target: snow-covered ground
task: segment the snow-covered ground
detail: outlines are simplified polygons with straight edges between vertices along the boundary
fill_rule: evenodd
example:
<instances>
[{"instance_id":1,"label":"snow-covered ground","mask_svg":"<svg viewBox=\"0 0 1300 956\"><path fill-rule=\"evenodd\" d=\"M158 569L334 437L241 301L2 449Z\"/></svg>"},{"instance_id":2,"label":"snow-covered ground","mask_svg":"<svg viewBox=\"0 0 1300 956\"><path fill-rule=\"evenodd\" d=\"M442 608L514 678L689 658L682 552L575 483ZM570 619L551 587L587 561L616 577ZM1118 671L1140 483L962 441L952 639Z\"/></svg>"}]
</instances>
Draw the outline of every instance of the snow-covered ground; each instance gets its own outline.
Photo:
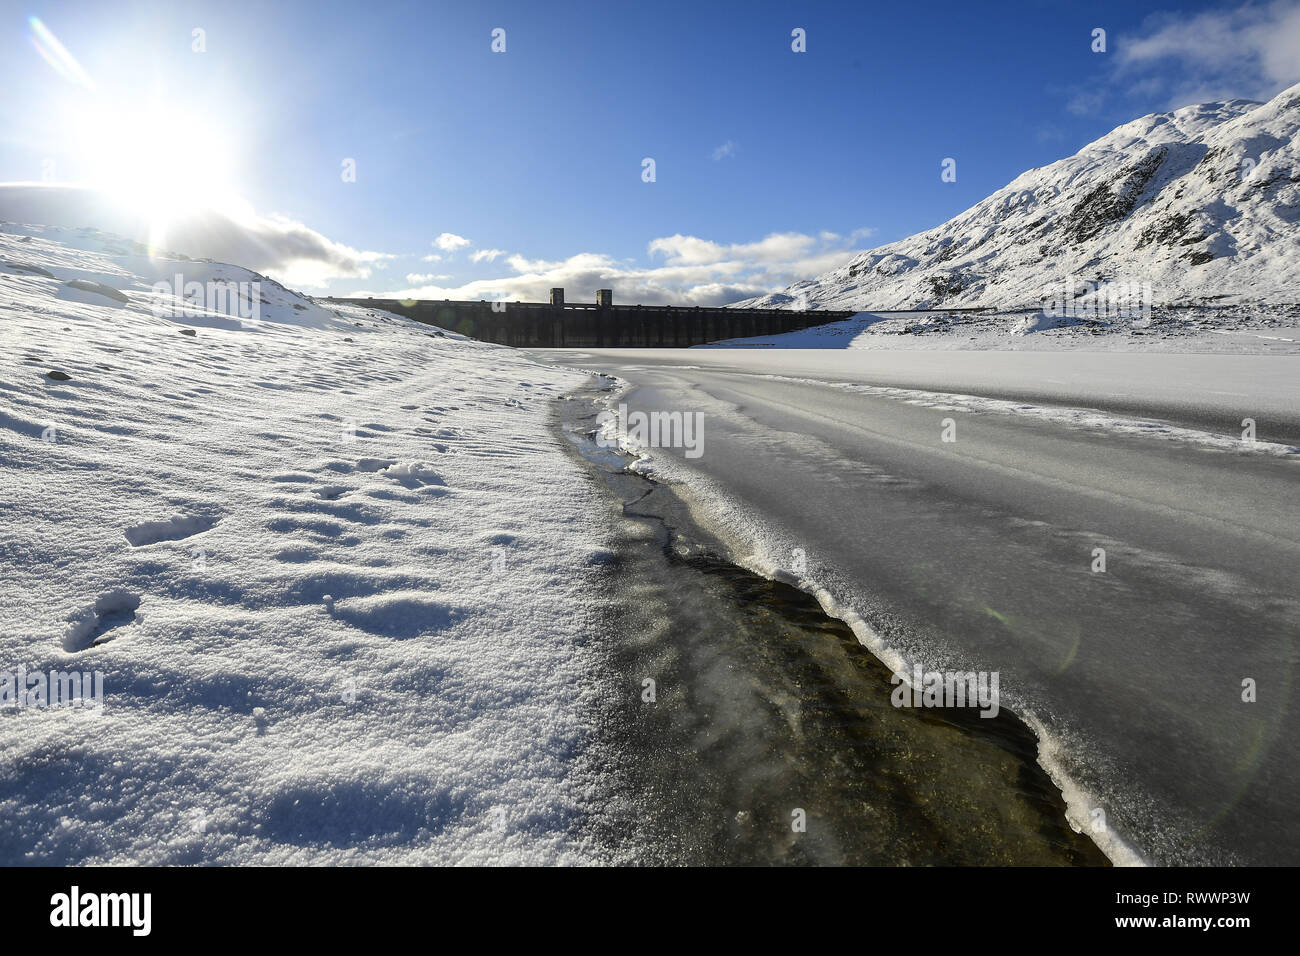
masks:
<instances>
[{"instance_id":1,"label":"snow-covered ground","mask_svg":"<svg viewBox=\"0 0 1300 956\"><path fill-rule=\"evenodd\" d=\"M1153 308L1150 317L1131 319L1089 319L1052 316L1034 309L1016 312L866 312L841 320L789 333L727 340L694 348L945 350L1168 352L1271 353L1300 354L1300 305L1252 306Z\"/></svg>"},{"instance_id":2,"label":"snow-covered ground","mask_svg":"<svg viewBox=\"0 0 1300 956\"><path fill-rule=\"evenodd\" d=\"M339 306L326 309L239 267L149 256L142 247L102 233L10 224L0 225L0 500L0 674L102 673L103 707L43 706L35 697L0 706L0 863L583 862L601 856L582 824L584 809L599 796L590 725L597 687L595 590L607 555L596 492L546 428L552 398L583 380L583 374L542 367L511 350L475 343L385 314ZM237 309L177 316L181 303L152 285L188 280L261 284L258 318L239 318Z\"/></svg>"}]
</instances>

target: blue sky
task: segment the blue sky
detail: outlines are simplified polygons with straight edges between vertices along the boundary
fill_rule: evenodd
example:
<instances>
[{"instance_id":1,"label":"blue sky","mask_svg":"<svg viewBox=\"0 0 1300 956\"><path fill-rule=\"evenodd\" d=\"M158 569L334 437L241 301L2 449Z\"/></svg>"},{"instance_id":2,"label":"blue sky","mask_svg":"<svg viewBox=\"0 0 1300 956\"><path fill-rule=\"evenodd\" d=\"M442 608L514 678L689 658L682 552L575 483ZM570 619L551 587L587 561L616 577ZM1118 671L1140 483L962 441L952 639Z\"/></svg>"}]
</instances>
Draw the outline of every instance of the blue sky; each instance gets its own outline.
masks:
<instances>
[{"instance_id":1,"label":"blue sky","mask_svg":"<svg viewBox=\"0 0 1300 956\"><path fill-rule=\"evenodd\" d=\"M555 283L579 299L608 284L623 301L725 302L834 267L858 250L901 238L949 219L1026 170L1058 159L1139 114L1233 95L1261 99L1300 79L1298 3L929 3L599 2L444 3L34 2L6 3L0 57L0 181L91 182L111 190L115 178L152 180L173 175L221 178L220 209L255 235L262 261L246 262L321 293L413 291L438 296L533 298ZM30 17L38 17L82 70L55 69L36 49ZM72 133L110 116L112 131L89 141ZM791 51L794 28L806 30L806 53ZM943 159L956 160L956 182L941 181ZM491 51L494 28L505 29L505 53ZM1106 53L1091 51L1097 27L1106 29ZM655 182L642 181L646 157L655 160ZM355 161L355 182L342 175L347 160Z\"/></svg>"}]
</instances>

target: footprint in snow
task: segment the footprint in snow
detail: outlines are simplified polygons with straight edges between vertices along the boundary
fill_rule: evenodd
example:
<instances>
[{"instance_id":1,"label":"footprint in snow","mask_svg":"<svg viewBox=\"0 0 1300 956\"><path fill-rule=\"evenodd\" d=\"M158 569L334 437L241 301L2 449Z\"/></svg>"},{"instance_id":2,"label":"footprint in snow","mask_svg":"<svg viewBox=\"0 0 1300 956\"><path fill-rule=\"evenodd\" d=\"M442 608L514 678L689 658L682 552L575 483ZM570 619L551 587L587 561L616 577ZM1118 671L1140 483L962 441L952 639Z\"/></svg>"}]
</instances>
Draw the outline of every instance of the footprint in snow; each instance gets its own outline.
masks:
<instances>
[{"instance_id":1,"label":"footprint in snow","mask_svg":"<svg viewBox=\"0 0 1300 956\"><path fill-rule=\"evenodd\" d=\"M164 541L179 540L208 531L218 523L219 518L212 516L193 514L183 514L160 520L144 522L126 529L125 535L129 543L135 548Z\"/></svg>"},{"instance_id":2,"label":"footprint in snow","mask_svg":"<svg viewBox=\"0 0 1300 956\"><path fill-rule=\"evenodd\" d=\"M402 464L394 464L384 469L381 473L408 488L412 488L430 485L445 486L445 482L438 473L425 463L417 462Z\"/></svg>"},{"instance_id":3,"label":"footprint in snow","mask_svg":"<svg viewBox=\"0 0 1300 956\"><path fill-rule=\"evenodd\" d=\"M123 588L116 588L100 596L94 604L71 617L63 637L63 649L70 653L79 652L113 639L117 634L109 636L109 632L123 625L135 622L140 600L139 596Z\"/></svg>"}]
</instances>

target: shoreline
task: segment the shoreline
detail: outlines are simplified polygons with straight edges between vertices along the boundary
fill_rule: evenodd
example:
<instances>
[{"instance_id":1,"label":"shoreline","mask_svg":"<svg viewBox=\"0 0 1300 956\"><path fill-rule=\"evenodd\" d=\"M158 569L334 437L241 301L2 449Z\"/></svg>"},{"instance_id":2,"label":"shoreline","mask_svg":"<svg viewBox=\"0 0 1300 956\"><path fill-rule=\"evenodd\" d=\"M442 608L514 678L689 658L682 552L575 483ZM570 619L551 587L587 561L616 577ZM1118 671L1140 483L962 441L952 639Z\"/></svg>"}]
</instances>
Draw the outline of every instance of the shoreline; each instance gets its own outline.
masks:
<instances>
[{"instance_id":1,"label":"shoreline","mask_svg":"<svg viewBox=\"0 0 1300 956\"><path fill-rule=\"evenodd\" d=\"M829 634L841 644L835 653L855 662L849 670L835 670L839 678L852 683L824 688L826 698L854 697L844 704L845 711L876 708L890 711L888 732L873 724L877 740L884 736L913 757L928 752L942 768L938 775L942 782L926 784L941 792L942 810L926 809L956 834L962 833L963 820L973 804L1015 801L1012 794L989 799L998 788L996 772L962 765L971 758L965 751L978 747L989 765L1009 759L1016 763L1013 788L1027 787L1039 794L1034 826L1056 830L1056 839L1072 846L1043 862L1108 865L1113 861L1096 840L1070 822L1067 802L1056 779L1040 760L1043 742L1030 724L1008 709L995 720L981 719L975 711L898 710L890 705L889 665L860 636L854 623L828 609L824 595L814 594L781 577L761 574L738 559L734 549L698 516L682 489L653 481L625 467L634 460L612 449L595 451L603 461L592 460L593 447L580 448L574 423L578 405L586 400L590 419L602 403L617 399L618 390L588 387L565 396L556 417L558 427L591 469L602 474L611 493L621 498L627 518L659 525L665 562L674 562L676 551L684 550L695 563L694 572L734 579L734 586L763 596L760 600L779 608L784 615L820 632L818 639L809 646L826 648ZM1015 866L1030 861L1009 855L971 858L960 856L968 847L948 858L941 854L924 862L940 865L962 862ZM869 772L841 783L869 797L875 784ZM947 738L937 747L928 735L934 722L946 725ZM902 829L924 830L933 821L919 818L897 824ZM872 749L873 743L845 738L845 746ZM884 864L910 861L878 856L864 862ZM970 780L980 780L980 792L973 795L966 790ZM784 632L776 647L799 642ZM714 594L715 604L726 606L728 596ZM790 626L778 613L774 627ZM770 633L762 632L763 644L773 644ZM593 375L593 381L615 381L608 376ZM838 760L852 759L852 753L836 755ZM622 472L609 481L614 468ZM1022 820L1007 824L1012 827L1024 824ZM1089 849L1080 851L1078 840ZM690 591L685 584L678 594Z\"/></svg>"}]
</instances>

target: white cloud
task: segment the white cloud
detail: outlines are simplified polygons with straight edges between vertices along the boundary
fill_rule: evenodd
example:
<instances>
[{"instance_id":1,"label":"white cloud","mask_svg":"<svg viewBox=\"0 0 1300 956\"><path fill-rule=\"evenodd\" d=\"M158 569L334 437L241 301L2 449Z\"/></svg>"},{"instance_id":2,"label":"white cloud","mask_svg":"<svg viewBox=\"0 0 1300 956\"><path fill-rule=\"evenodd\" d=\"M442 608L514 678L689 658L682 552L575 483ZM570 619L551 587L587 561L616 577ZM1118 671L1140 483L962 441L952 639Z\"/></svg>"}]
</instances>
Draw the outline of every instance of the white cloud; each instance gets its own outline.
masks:
<instances>
[{"instance_id":1,"label":"white cloud","mask_svg":"<svg viewBox=\"0 0 1300 956\"><path fill-rule=\"evenodd\" d=\"M724 245L690 236L677 235L653 240L647 248L652 256L657 253L664 254L667 265L715 263L730 259L751 260L758 263L766 263L786 261L805 255L819 240L815 237L798 233L771 234L759 242Z\"/></svg>"},{"instance_id":2,"label":"white cloud","mask_svg":"<svg viewBox=\"0 0 1300 956\"><path fill-rule=\"evenodd\" d=\"M841 266L858 254L852 243L875 230L857 229L847 238L829 231L814 236L797 233L776 233L755 242L726 244L679 234L653 240L647 247L651 258L662 254L663 264L646 266L598 253L580 253L561 260L532 259L515 253L504 260L514 274L458 284L441 285L435 276L417 284L415 275L407 277L414 285L407 290L361 291L352 294L417 298L488 299L546 301L550 287L564 287L568 301L592 301L597 289L613 288L616 301L635 304L719 305L772 291Z\"/></svg>"},{"instance_id":3,"label":"white cloud","mask_svg":"<svg viewBox=\"0 0 1300 956\"><path fill-rule=\"evenodd\" d=\"M1105 96L1104 90L1098 89L1088 89L1075 92L1066 103L1066 108L1068 112L1076 116L1090 116L1098 113L1104 104Z\"/></svg>"},{"instance_id":4,"label":"white cloud","mask_svg":"<svg viewBox=\"0 0 1300 956\"><path fill-rule=\"evenodd\" d=\"M530 260L519 254L508 256L507 263L512 269L519 273L545 272L559 268L563 261Z\"/></svg>"},{"instance_id":5,"label":"white cloud","mask_svg":"<svg viewBox=\"0 0 1300 956\"><path fill-rule=\"evenodd\" d=\"M736 145L733 141L729 140L712 150L711 157L716 162L735 154Z\"/></svg>"},{"instance_id":6,"label":"white cloud","mask_svg":"<svg viewBox=\"0 0 1300 956\"><path fill-rule=\"evenodd\" d=\"M841 266L858 253L852 246L874 230L857 228L847 237L829 230L810 235L794 232L774 233L751 243L723 243L683 234L658 238L647 244L650 266L590 251L551 261L493 249L474 252L475 262L504 262L511 274L457 284L453 275L411 271L404 275L409 288L356 292L360 295L470 299L493 298L545 301L551 287L564 286L570 301L591 301L597 288L613 288L618 302L653 304L717 305L775 290ZM358 249L333 241L297 221L278 215L259 215L243 206L221 211L209 211L172 224L163 248L196 257L230 262L270 275L291 286L315 288L340 279L366 279L397 256ZM91 226L147 242L151 223L137 210L125 209L101 193L79 187L0 183L0 217L8 220L72 227ZM469 241L446 234L438 238L459 249ZM435 253L421 258L436 263L444 257Z\"/></svg>"},{"instance_id":7,"label":"white cloud","mask_svg":"<svg viewBox=\"0 0 1300 956\"><path fill-rule=\"evenodd\" d=\"M1158 14L1148 18L1140 34L1121 37L1115 47L1117 62L1124 73L1174 65L1181 69L1174 76L1161 78L1172 107L1239 97L1262 100L1270 98L1283 88L1300 81L1300 0L1276 0L1266 4L1249 3L1233 9L1207 11L1196 14Z\"/></svg>"},{"instance_id":8,"label":"white cloud","mask_svg":"<svg viewBox=\"0 0 1300 956\"><path fill-rule=\"evenodd\" d=\"M430 254L422 257L421 261L432 263L442 262L443 256L436 254Z\"/></svg>"},{"instance_id":9,"label":"white cloud","mask_svg":"<svg viewBox=\"0 0 1300 956\"><path fill-rule=\"evenodd\" d=\"M194 212L168 224L158 243L163 250L236 264L273 277L293 287L319 287L334 279L369 278L374 268L395 256L381 252L360 250L332 240L296 220L277 214L258 214L244 202L233 202L227 206ZM16 183L0 185L0 217L10 220L75 228L89 226L144 242L150 242L153 224L147 215L102 192L79 186Z\"/></svg>"},{"instance_id":10,"label":"white cloud","mask_svg":"<svg viewBox=\"0 0 1300 956\"><path fill-rule=\"evenodd\" d=\"M471 240L455 234L444 232L433 241L433 245L444 252L453 252L466 247L472 244Z\"/></svg>"}]
</instances>

